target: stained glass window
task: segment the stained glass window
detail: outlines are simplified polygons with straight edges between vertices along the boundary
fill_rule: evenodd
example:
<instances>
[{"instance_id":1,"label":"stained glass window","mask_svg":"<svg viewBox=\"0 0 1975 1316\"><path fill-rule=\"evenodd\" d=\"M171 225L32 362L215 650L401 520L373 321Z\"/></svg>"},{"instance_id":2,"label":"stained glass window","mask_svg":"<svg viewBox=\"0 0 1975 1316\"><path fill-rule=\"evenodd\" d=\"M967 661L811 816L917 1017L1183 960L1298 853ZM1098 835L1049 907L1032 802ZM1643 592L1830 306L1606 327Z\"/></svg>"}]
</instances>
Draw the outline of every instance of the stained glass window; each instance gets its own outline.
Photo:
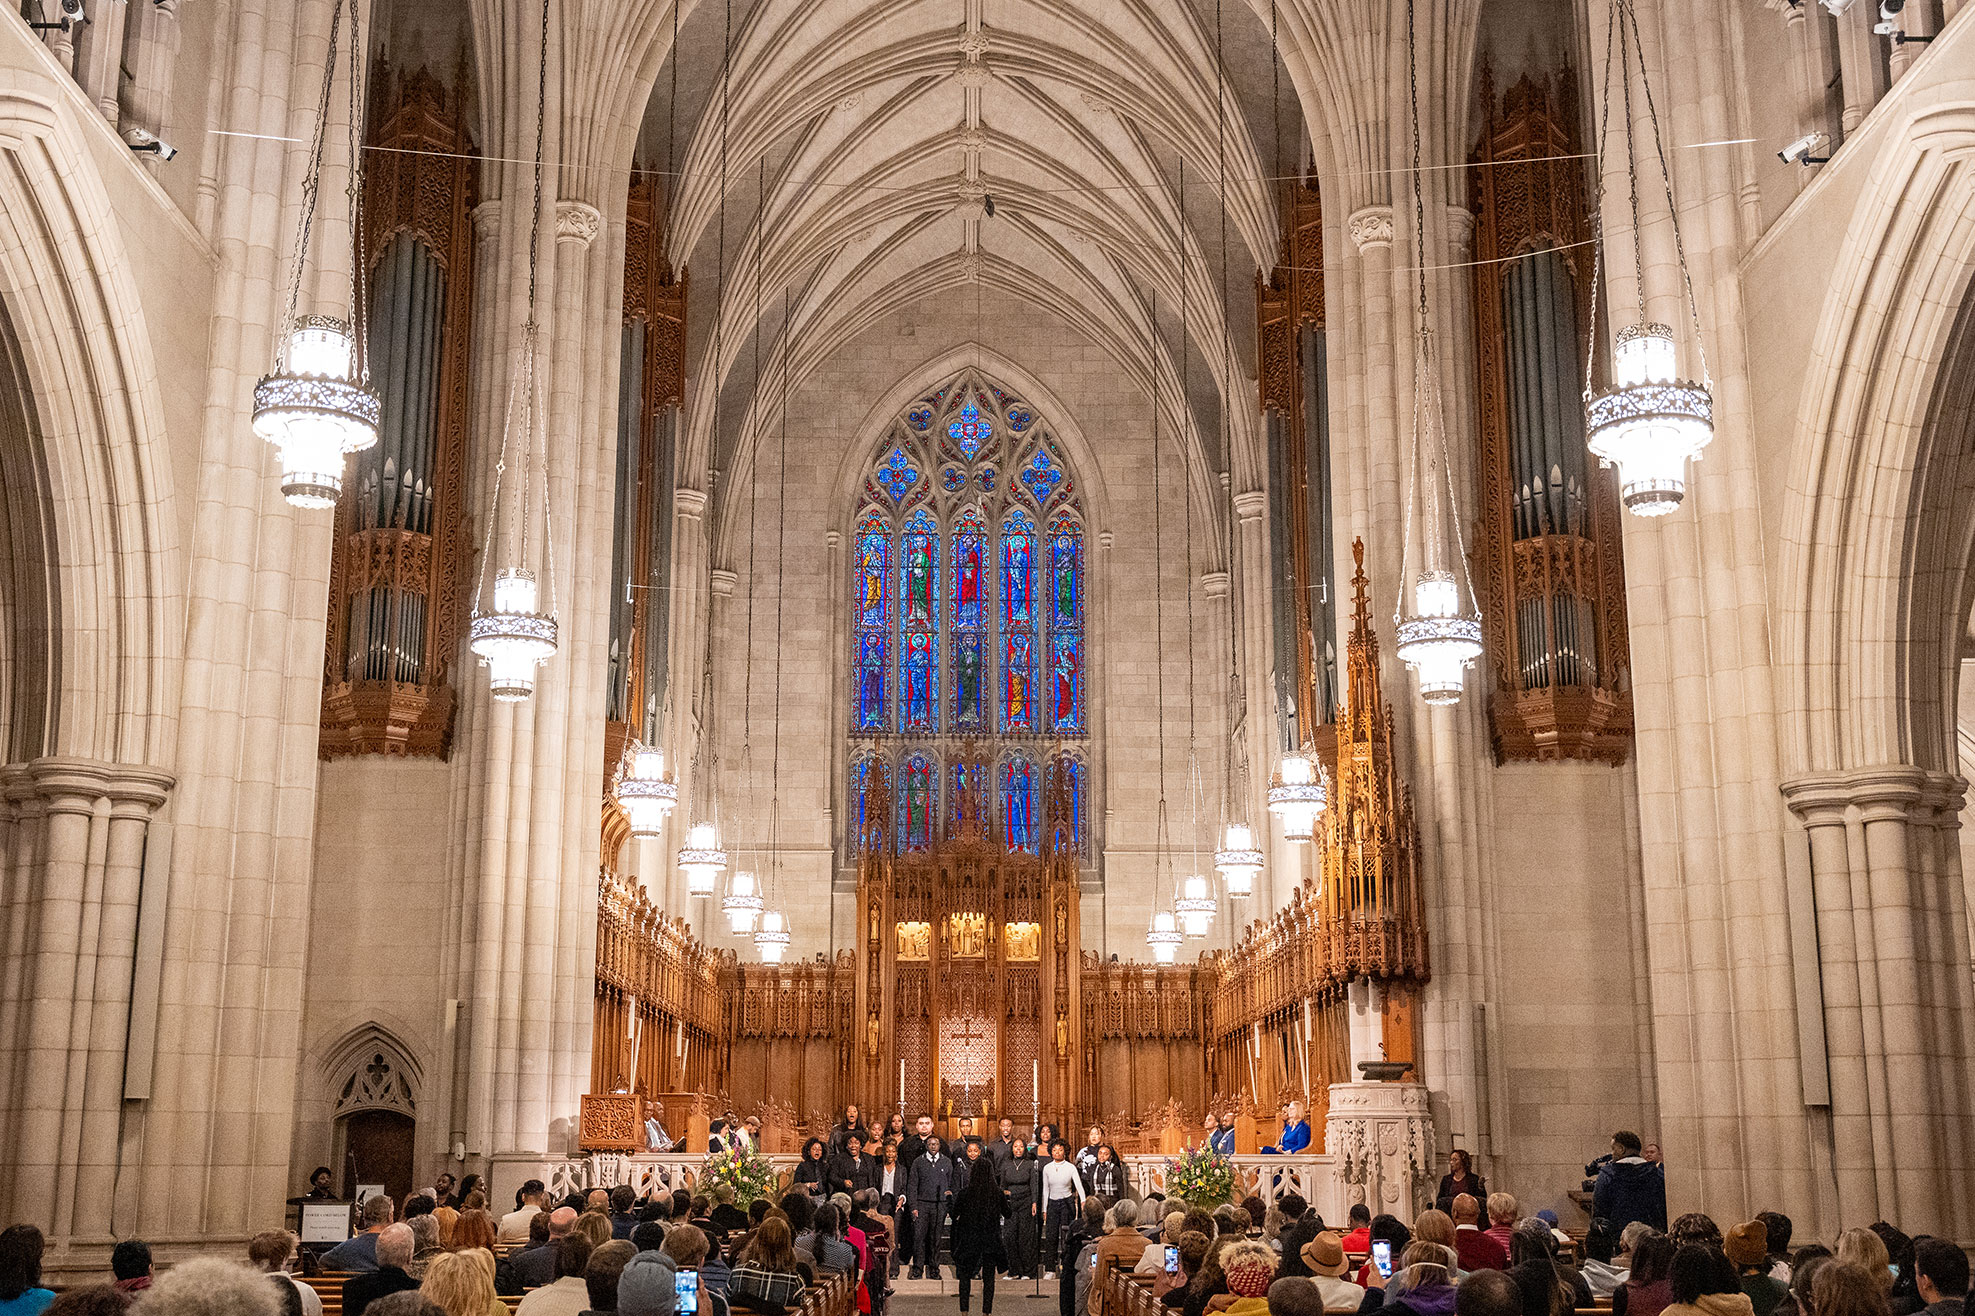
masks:
<instances>
[{"instance_id":1,"label":"stained glass window","mask_svg":"<svg viewBox=\"0 0 1975 1316\"><path fill-rule=\"evenodd\" d=\"M855 847L891 841L904 850L922 849L989 814L989 830L1013 850L1037 853L1045 837L1087 853L1089 800L1082 742L1088 736L1085 522L1075 475L1042 419L1008 392L964 377L907 407L872 456L851 540L851 809ZM967 757L954 758L934 738L965 737ZM868 797L881 788L893 804L885 814L871 811Z\"/></svg>"}]
</instances>

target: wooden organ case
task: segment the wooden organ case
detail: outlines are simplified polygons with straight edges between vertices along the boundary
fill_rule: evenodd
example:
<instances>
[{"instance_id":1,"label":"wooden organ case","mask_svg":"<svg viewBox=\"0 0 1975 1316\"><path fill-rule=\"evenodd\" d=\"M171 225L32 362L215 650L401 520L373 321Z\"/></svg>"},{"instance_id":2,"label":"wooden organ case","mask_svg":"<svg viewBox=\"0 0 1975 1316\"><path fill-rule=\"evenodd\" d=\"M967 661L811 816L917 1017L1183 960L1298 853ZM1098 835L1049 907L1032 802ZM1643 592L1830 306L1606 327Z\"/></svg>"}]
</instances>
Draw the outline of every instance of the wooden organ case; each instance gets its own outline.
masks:
<instances>
[{"instance_id":1,"label":"wooden organ case","mask_svg":"<svg viewBox=\"0 0 1975 1316\"><path fill-rule=\"evenodd\" d=\"M851 1087L880 1109L931 1110L943 1119L968 1115L1026 1121L1035 1106L1048 1113L1078 1110L1087 1076L1083 1053L1078 861L1070 836L1069 781L1060 761L1045 772L1041 853L1010 853L997 837L984 787L962 794L943 835L924 853L899 853L886 823L879 823L865 845L857 880L858 933ZM873 816L890 819L889 801L879 800Z\"/></svg>"}]
</instances>

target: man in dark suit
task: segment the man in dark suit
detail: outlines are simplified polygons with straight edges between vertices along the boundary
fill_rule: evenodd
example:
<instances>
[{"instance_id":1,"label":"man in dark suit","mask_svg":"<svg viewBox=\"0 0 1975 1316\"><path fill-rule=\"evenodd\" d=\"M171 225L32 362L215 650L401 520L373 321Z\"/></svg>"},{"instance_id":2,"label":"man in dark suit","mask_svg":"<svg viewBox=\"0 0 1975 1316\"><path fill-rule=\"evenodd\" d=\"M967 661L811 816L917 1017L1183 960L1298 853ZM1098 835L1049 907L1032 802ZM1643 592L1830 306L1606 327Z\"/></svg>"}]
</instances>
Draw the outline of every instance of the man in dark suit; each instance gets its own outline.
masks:
<instances>
[{"instance_id":1,"label":"man in dark suit","mask_svg":"<svg viewBox=\"0 0 1975 1316\"><path fill-rule=\"evenodd\" d=\"M1006 1178L1006 1170L1013 1153L1013 1124L1011 1119L1004 1117L999 1120L996 1136L987 1143L984 1150L994 1165L998 1182Z\"/></svg>"},{"instance_id":2,"label":"man in dark suit","mask_svg":"<svg viewBox=\"0 0 1975 1316\"><path fill-rule=\"evenodd\" d=\"M343 1288L343 1310L350 1316L361 1316L371 1302L390 1293L419 1289L419 1281L412 1278L407 1271L415 1248L415 1237L409 1225L398 1223L384 1228L377 1236L375 1251L378 1268L351 1276Z\"/></svg>"},{"instance_id":3,"label":"man in dark suit","mask_svg":"<svg viewBox=\"0 0 1975 1316\"><path fill-rule=\"evenodd\" d=\"M933 1279L940 1279L939 1258L941 1227L952 1197L954 1178L953 1163L944 1153L938 1136L927 1135L924 1139L924 1151L912 1164L908 1177L908 1198L914 1244L913 1248L911 1278L918 1279L927 1271Z\"/></svg>"},{"instance_id":4,"label":"man in dark suit","mask_svg":"<svg viewBox=\"0 0 1975 1316\"><path fill-rule=\"evenodd\" d=\"M863 1189L876 1187L876 1161L863 1153L864 1139L858 1132L852 1131L846 1135L845 1150L832 1156L827 1164L825 1175L831 1193L842 1192L854 1196Z\"/></svg>"}]
</instances>

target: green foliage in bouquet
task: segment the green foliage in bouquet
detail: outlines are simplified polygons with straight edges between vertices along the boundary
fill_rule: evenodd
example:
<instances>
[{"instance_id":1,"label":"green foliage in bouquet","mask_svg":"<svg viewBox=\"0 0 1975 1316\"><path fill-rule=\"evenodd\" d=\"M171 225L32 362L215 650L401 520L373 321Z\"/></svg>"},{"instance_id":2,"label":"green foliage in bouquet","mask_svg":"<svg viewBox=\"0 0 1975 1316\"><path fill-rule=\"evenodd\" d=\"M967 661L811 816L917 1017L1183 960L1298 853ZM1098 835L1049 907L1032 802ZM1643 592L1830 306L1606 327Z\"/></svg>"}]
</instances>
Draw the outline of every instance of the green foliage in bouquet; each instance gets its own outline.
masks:
<instances>
[{"instance_id":1,"label":"green foliage in bouquet","mask_svg":"<svg viewBox=\"0 0 1975 1316\"><path fill-rule=\"evenodd\" d=\"M1203 1144L1185 1150L1168 1163L1165 1178L1167 1199L1182 1201L1190 1207L1208 1209L1233 1200L1235 1187L1235 1170L1231 1158L1212 1150L1210 1146Z\"/></svg>"},{"instance_id":2,"label":"green foliage in bouquet","mask_svg":"<svg viewBox=\"0 0 1975 1316\"><path fill-rule=\"evenodd\" d=\"M743 1209L759 1197L777 1201L780 1195L778 1175L767 1158L755 1149L731 1148L707 1155L701 1174L701 1186L709 1192L714 1184L724 1184L733 1189L735 1204Z\"/></svg>"}]
</instances>

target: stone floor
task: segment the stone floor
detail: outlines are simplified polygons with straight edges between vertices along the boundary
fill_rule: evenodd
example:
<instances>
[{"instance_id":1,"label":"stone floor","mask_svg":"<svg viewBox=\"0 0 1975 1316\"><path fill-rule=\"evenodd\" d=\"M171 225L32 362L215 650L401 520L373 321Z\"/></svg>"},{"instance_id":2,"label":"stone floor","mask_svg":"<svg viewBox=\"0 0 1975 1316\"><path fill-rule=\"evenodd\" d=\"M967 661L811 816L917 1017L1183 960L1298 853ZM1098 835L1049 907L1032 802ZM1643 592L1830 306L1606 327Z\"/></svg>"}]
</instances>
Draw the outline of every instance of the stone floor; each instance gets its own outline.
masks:
<instances>
[{"instance_id":1,"label":"stone floor","mask_svg":"<svg viewBox=\"0 0 1975 1316\"><path fill-rule=\"evenodd\" d=\"M957 1283L949 1269L941 1282L925 1279L914 1281L902 1277L894 1283L895 1292L887 1308L887 1316L951 1316L958 1312ZM1055 1281L1043 1281L1038 1299L1036 1281L997 1281L996 1310L1018 1310L1032 1316L1047 1310L1053 1312L1058 1299L1058 1287ZM971 1312L979 1316L981 1297L976 1283L972 1297Z\"/></svg>"}]
</instances>

